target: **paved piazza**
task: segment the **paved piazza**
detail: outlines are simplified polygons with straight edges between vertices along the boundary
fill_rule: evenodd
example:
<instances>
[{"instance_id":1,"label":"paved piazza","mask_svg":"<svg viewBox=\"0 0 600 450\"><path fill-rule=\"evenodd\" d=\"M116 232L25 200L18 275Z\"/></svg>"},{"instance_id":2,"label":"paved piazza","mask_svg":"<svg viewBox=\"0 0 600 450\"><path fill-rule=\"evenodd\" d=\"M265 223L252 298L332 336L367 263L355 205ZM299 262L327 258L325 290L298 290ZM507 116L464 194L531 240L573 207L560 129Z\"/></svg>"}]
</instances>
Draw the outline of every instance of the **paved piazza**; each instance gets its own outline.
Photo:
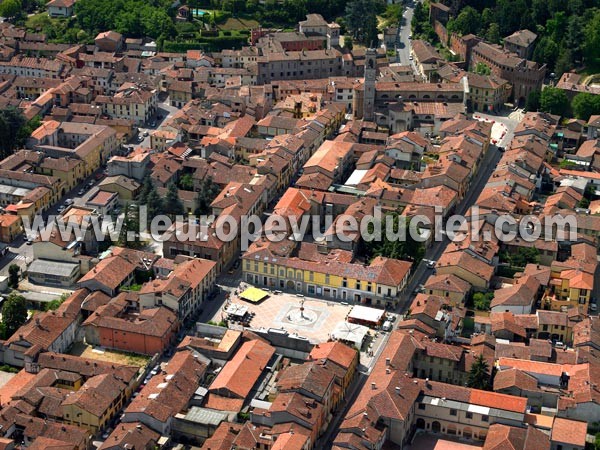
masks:
<instances>
[{"instance_id":1,"label":"paved piazza","mask_svg":"<svg viewBox=\"0 0 600 450\"><path fill-rule=\"evenodd\" d=\"M284 293L277 294L271 293L269 297L257 304L245 301L234 295L230 299L232 303L248 306L249 312L256 313L250 322L250 328L283 328L291 334L295 333L317 343L329 340L329 332L334 329L338 322L344 321L353 305L343 305L338 302L330 302L307 297L301 298L292 294ZM217 322L223 320L224 316L222 306L212 319ZM304 311L300 311L300 300L304 300Z\"/></svg>"}]
</instances>

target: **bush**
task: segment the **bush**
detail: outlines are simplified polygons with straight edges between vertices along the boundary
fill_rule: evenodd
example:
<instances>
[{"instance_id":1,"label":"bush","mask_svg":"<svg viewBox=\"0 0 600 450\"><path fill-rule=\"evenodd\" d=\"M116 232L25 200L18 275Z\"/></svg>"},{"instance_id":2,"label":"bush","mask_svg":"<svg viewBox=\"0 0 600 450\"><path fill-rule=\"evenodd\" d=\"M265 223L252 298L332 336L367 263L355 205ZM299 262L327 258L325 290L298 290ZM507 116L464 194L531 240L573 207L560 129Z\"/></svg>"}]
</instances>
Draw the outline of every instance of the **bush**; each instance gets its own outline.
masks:
<instances>
[{"instance_id":1,"label":"bush","mask_svg":"<svg viewBox=\"0 0 600 450\"><path fill-rule=\"evenodd\" d=\"M16 368L5 364L1 366L0 367L0 371L4 372L13 373L18 373L19 371L20 370Z\"/></svg>"},{"instance_id":2,"label":"bush","mask_svg":"<svg viewBox=\"0 0 600 450\"><path fill-rule=\"evenodd\" d=\"M473 294L473 301L474 307L478 310L484 311L488 311L490 307L491 301L494 296L493 292L483 293L477 292Z\"/></svg>"},{"instance_id":3,"label":"bush","mask_svg":"<svg viewBox=\"0 0 600 450\"><path fill-rule=\"evenodd\" d=\"M222 33L223 36L231 36L232 34L232 32L228 30L224 31Z\"/></svg>"},{"instance_id":4,"label":"bush","mask_svg":"<svg viewBox=\"0 0 600 450\"><path fill-rule=\"evenodd\" d=\"M201 33L201 37L216 37L219 35L219 31L217 30L202 30Z\"/></svg>"}]
</instances>

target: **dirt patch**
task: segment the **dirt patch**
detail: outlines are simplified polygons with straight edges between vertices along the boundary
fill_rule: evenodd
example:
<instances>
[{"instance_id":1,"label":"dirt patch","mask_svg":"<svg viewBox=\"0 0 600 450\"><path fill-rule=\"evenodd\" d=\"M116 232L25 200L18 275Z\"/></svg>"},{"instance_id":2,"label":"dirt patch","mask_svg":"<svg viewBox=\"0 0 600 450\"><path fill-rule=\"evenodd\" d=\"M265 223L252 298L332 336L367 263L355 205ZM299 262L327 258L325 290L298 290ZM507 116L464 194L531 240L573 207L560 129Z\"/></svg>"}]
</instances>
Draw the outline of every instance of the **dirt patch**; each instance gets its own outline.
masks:
<instances>
[{"instance_id":1,"label":"dirt patch","mask_svg":"<svg viewBox=\"0 0 600 450\"><path fill-rule=\"evenodd\" d=\"M150 357L146 356L129 353L121 352L101 347L94 347L81 342L76 342L70 349L69 354L86 358L126 365L134 365L140 367L144 367L150 359Z\"/></svg>"}]
</instances>

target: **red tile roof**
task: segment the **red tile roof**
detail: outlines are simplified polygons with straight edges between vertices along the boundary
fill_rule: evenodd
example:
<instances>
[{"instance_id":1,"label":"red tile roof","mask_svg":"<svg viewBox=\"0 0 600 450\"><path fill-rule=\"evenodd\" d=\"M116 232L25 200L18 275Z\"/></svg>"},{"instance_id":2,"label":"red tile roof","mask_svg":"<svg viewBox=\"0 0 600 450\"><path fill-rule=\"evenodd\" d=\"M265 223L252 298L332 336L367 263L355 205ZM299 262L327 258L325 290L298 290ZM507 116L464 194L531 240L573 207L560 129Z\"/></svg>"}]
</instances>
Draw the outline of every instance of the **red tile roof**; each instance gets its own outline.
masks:
<instances>
[{"instance_id":1,"label":"red tile roof","mask_svg":"<svg viewBox=\"0 0 600 450\"><path fill-rule=\"evenodd\" d=\"M328 342L315 345L311 351L309 357L316 360L319 359L327 359L348 370L358 355L356 350L338 341L334 341L332 342Z\"/></svg>"},{"instance_id":2,"label":"red tile roof","mask_svg":"<svg viewBox=\"0 0 600 450\"><path fill-rule=\"evenodd\" d=\"M270 345L258 340L255 340L244 343L229 362L227 362L214 380L209 389L210 393L218 394L222 392L230 397L232 396L241 399L245 399L254 385L262 374L275 352L275 348Z\"/></svg>"},{"instance_id":3,"label":"red tile roof","mask_svg":"<svg viewBox=\"0 0 600 450\"><path fill-rule=\"evenodd\" d=\"M556 443L567 444L574 446L582 447L582 448L586 446L586 437L588 424L585 422L567 419L559 417L555 417L551 434L551 440Z\"/></svg>"}]
</instances>

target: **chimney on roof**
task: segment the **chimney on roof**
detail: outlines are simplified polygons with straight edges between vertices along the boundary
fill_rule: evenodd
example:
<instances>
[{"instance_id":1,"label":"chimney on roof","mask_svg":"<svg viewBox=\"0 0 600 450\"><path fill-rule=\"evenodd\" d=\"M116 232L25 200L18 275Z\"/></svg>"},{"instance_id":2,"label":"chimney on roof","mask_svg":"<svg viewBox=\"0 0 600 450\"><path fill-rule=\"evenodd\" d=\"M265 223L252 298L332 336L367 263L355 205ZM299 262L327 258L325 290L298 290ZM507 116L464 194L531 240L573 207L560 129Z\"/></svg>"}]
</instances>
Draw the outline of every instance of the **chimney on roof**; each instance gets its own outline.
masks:
<instances>
[{"instance_id":1,"label":"chimney on roof","mask_svg":"<svg viewBox=\"0 0 600 450\"><path fill-rule=\"evenodd\" d=\"M373 382L371 383L371 387L373 390L376 389L376 384L377 383Z\"/></svg>"},{"instance_id":2,"label":"chimney on roof","mask_svg":"<svg viewBox=\"0 0 600 450\"><path fill-rule=\"evenodd\" d=\"M385 363L386 361L386 366L390 366L391 364L391 360L390 358L386 358Z\"/></svg>"},{"instance_id":3,"label":"chimney on roof","mask_svg":"<svg viewBox=\"0 0 600 450\"><path fill-rule=\"evenodd\" d=\"M401 391L401 388L398 386L396 386L395 389L396 394L399 395L400 395Z\"/></svg>"}]
</instances>

